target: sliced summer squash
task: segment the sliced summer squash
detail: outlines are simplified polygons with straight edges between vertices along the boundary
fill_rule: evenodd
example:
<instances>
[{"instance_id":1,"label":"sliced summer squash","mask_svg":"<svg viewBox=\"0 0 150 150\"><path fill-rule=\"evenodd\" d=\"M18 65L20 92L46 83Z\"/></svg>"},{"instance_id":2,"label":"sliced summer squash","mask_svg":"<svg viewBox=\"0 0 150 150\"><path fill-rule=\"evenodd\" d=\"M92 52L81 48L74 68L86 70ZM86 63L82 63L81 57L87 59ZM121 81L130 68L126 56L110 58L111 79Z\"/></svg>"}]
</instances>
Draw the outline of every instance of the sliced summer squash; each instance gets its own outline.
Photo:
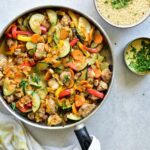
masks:
<instances>
[{"instance_id":1,"label":"sliced summer squash","mask_svg":"<svg viewBox=\"0 0 150 150\"><path fill-rule=\"evenodd\" d=\"M33 14L30 19L29 22L29 24L31 28L34 33L41 34L41 30L40 26L44 20L45 18L45 16L39 13L35 14Z\"/></svg>"},{"instance_id":2,"label":"sliced summer squash","mask_svg":"<svg viewBox=\"0 0 150 150\"><path fill-rule=\"evenodd\" d=\"M81 117L76 115L72 113L68 114L67 113L67 117L69 120L76 121L81 120Z\"/></svg>"},{"instance_id":3,"label":"sliced summer squash","mask_svg":"<svg viewBox=\"0 0 150 150\"><path fill-rule=\"evenodd\" d=\"M26 45L27 50L35 49L36 48L36 44L35 44L31 42L27 42Z\"/></svg>"},{"instance_id":4,"label":"sliced summer squash","mask_svg":"<svg viewBox=\"0 0 150 150\"><path fill-rule=\"evenodd\" d=\"M69 41L67 39L63 41L63 46L60 51L60 56L58 57L62 57L60 58L67 56L69 53L71 49Z\"/></svg>"},{"instance_id":5,"label":"sliced summer squash","mask_svg":"<svg viewBox=\"0 0 150 150\"><path fill-rule=\"evenodd\" d=\"M27 91L27 94L31 96L32 98L32 111L35 112L39 109L41 101L40 97L36 92L32 91Z\"/></svg>"},{"instance_id":6,"label":"sliced summer squash","mask_svg":"<svg viewBox=\"0 0 150 150\"><path fill-rule=\"evenodd\" d=\"M29 84L35 87L40 88L44 88L45 86L45 84L38 75L34 74L30 76L29 77Z\"/></svg>"},{"instance_id":7,"label":"sliced summer squash","mask_svg":"<svg viewBox=\"0 0 150 150\"><path fill-rule=\"evenodd\" d=\"M95 54L91 55L91 58L88 59L88 65L93 65L97 59L98 58L97 54L93 53Z\"/></svg>"},{"instance_id":8,"label":"sliced summer squash","mask_svg":"<svg viewBox=\"0 0 150 150\"><path fill-rule=\"evenodd\" d=\"M85 69L81 71L81 76L79 78L80 81L88 79L87 78L87 68L85 68Z\"/></svg>"},{"instance_id":9,"label":"sliced summer squash","mask_svg":"<svg viewBox=\"0 0 150 150\"><path fill-rule=\"evenodd\" d=\"M79 19L78 26L78 30L79 34L84 35L90 33L91 27L91 26L88 20L83 17L80 17ZM87 33L84 33L85 32Z\"/></svg>"},{"instance_id":10,"label":"sliced summer squash","mask_svg":"<svg viewBox=\"0 0 150 150\"><path fill-rule=\"evenodd\" d=\"M6 96L8 96L14 93L15 91L15 86L11 84L10 80L7 78L5 78L3 84L3 94Z\"/></svg>"},{"instance_id":11,"label":"sliced summer squash","mask_svg":"<svg viewBox=\"0 0 150 150\"><path fill-rule=\"evenodd\" d=\"M47 94L48 94L48 92L46 88L42 89L39 89L36 91L38 95L39 95L41 99L45 99Z\"/></svg>"},{"instance_id":12,"label":"sliced summer squash","mask_svg":"<svg viewBox=\"0 0 150 150\"><path fill-rule=\"evenodd\" d=\"M53 10L49 9L46 11L50 22L52 25L56 25L57 21L57 13Z\"/></svg>"}]
</instances>

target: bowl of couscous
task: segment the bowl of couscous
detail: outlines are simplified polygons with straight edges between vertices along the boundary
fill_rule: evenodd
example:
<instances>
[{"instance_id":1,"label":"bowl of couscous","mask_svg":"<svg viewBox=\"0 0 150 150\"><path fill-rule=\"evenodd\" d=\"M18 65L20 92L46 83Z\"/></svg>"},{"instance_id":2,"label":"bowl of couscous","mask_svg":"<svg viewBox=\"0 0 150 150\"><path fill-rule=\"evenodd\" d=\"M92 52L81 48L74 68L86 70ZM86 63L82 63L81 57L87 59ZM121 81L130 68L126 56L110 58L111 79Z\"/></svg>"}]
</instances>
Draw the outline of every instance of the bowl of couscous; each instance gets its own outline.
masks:
<instances>
[{"instance_id":1,"label":"bowl of couscous","mask_svg":"<svg viewBox=\"0 0 150 150\"><path fill-rule=\"evenodd\" d=\"M116 27L125 28L127 28L135 26L141 23L147 19L150 15L150 0L94 0L94 1L97 11L102 18L108 23Z\"/></svg>"}]
</instances>

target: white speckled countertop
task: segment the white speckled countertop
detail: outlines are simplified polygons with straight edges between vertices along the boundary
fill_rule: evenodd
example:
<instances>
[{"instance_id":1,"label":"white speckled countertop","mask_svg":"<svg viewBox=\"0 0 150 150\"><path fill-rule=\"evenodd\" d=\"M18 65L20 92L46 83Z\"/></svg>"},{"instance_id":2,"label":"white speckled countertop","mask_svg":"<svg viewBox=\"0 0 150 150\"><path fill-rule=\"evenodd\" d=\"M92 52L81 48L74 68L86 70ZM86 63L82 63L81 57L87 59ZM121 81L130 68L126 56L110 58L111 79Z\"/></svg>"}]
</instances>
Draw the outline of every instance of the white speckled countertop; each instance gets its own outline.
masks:
<instances>
[{"instance_id":1,"label":"white speckled countertop","mask_svg":"<svg viewBox=\"0 0 150 150\"><path fill-rule=\"evenodd\" d=\"M123 49L127 43L133 39L141 36L145 36L150 37L150 18L140 25L133 28L127 29L119 29L111 26L103 21L99 16L96 11L92 0L30 0L0 0L0 32L8 22L14 17L20 13L36 6L50 5L53 4L67 6L74 8L88 14L97 20L102 26L108 34L112 42L114 51L116 70L115 75L115 79L112 91L108 99L98 112L91 118L85 123L90 133L94 135L101 140L102 150L150 150L150 76L146 76L142 77L132 74L126 67L123 61ZM30 126L25 126L30 130L32 135L43 145L60 146L65 146L71 144L78 143L72 129L68 129L59 131L51 131L38 129ZM2 105L0 109L6 112ZM116 45L113 43L117 43Z\"/></svg>"}]
</instances>

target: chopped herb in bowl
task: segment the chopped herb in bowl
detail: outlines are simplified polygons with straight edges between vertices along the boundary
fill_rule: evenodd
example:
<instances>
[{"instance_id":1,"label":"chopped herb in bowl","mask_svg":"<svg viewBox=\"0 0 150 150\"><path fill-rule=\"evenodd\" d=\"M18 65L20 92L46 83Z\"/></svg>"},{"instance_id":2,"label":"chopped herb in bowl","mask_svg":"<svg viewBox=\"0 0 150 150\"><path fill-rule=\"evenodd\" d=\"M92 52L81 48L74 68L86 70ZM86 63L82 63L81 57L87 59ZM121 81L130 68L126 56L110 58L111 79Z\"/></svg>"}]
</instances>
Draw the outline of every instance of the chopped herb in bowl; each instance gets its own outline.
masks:
<instances>
[{"instance_id":1,"label":"chopped herb in bowl","mask_svg":"<svg viewBox=\"0 0 150 150\"><path fill-rule=\"evenodd\" d=\"M125 51L125 61L130 70L138 74L144 75L145 74L149 74L150 72L150 39L146 38L141 38L143 39L138 39L130 43Z\"/></svg>"}]
</instances>

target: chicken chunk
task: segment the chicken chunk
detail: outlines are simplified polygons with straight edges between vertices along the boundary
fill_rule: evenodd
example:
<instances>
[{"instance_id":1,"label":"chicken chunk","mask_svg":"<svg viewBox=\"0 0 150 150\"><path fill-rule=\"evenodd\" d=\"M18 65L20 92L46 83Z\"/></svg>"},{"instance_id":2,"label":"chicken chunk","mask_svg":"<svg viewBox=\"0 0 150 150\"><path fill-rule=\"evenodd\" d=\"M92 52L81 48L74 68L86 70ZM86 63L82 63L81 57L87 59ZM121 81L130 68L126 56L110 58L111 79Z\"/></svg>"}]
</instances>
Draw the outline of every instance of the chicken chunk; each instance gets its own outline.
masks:
<instances>
[{"instance_id":1,"label":"chicken chunk","mask_svg":"<svg viewBox=\"0 0 150 150\"><path fill-rule=\"evenodd\" d=\"M55 101L51 98L47 99L46 100L46 112L49 114L55 114L56 110L56 106Z\"/></svg>"},{"instance_id":2,"label":"chicken chunk","mask_svg":"<svg viewBox=\"0 0 150 150\"><path fill-rule=\"evenodd\" d=\"M11 103L15 100L13 95L9 95L11 96L7 96L3 97L8 101L6 102Z\"/></svg>"},{"instance_id":3,"label":"chicken chunk","mask_svg":"<svg viewBox=\"0 0 150 150\"><path fill-rule=\"evenodd\" d=\"M48 118L48 122L46 123L50 126L53 126L58 125L62 123L62 119L59 115L55 114L56 115L50 115Z\"/></svg>"},{"instance_id":4,"label":"chicken chunk","mask_svg":"<svg viewBox=\"0 0 150 150\"><path fill-rule=\"evenodd\" d=\"M109 69L105 69L102 71L101 78L102 78L104 82L108 83L110 81L112 74L112 73Z\"/></svg>"},{"instance_id":5,"label":"chicken chunk","mask_svg":"<svg viewBox=\"0 0 150 150\"><path fill-rule=\"evenodd\" d=\"M64 83L65 85L69 85L68 84L71 78L71 73L66 71L65 71L61 73L60 78L63 84Z\"/></svg>"},{"instance_id":6,"label":"chicken chunk","mask_svg":"<svg viewBox=\"0 0 150 150\"><path fill-rule=\"evenodd\" d=\"M46 53L47 54L45 50L45 44L43 43L38 43L37 45L37 49L35 53L36 58L40 59L46 57Z\"/></svg>"},{"instance_id":7,"label":"chicken chunk","mask_svg":"<svg viewBox=\"0 0 150 150\"><path fill-rule=\"evenodd\" d=\"M85 117L89 115L96 107L96 105L94 104L85 104L81 106L79 110L79 114L81 117Z\"/></svg>"},{"instance_id":8,"label":"chicken chunk","mask_svg":"<svg viewBox=\"0 0 150 150\"><path fill-rule=\"evenodd\" d=\"M5 57L3 54L0 54L0 70L2 70L2 68L6 65L7 61L6 55Z\"/></svg>"},{"instance_id":9,"label":"chicken chunk","mask_svg":"<svg viewBox=\"0 0 150 150\"><path fill-rule=\"evenodd\" d=\"M105 81L100 81L98 86L97 89L99 91L104 91L108 89L108 87L107 83L103 82Z\"/></svg>"},{"instance_id":10,"label":"chicken chunk","mask_svg":"<svg viewBox=\"0 0 150 150\"><path fill-rule=\"evenodd\" d=\"M58 82L54 79L50 79L48 82L48 86L52 88L54 90L56 90L59 86Z\"/></svg>"},{"instance_id":11,"label":"chicken chunk","mask_svg":"<svg viewBox=\"0 0 150 150\"><path fill-rule=\"evenodd\" d=\"M70 24L71 20L69 16L68 15L64 15L62 18L61 23L61 25L66 26L68 26Z\"/></svg>"}]
</instances>

